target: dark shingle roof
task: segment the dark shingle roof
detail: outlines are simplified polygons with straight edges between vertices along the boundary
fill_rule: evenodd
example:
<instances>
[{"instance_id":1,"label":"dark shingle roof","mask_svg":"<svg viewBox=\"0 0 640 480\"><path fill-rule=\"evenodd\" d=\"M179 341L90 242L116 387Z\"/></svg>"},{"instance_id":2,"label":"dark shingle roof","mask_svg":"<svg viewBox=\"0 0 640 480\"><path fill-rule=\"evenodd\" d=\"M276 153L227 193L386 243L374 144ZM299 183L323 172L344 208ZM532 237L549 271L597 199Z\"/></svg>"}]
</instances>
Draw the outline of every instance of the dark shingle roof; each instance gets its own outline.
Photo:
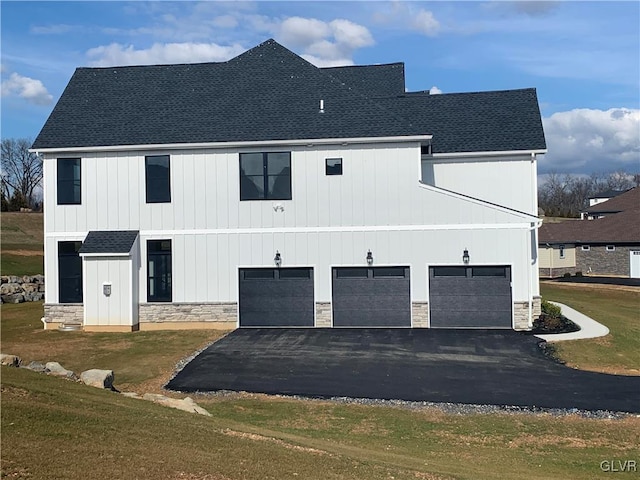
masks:
<instances>
[{"instance_id":1,"label":"dark shingle roof","mask_svg":"<svg viewBox=\"0 0 640 480\"><path fill-rule=\"evenodd\" d=\"M635 187L610 199L587 208L585 212L592 213L612 213L626 211L632 209L640 209L640 187Z\"/></svg>"},{"instance_id":2,"label":"dark shingle roof","mask_svg":"<svg viewBox=\"0 0 640 480\"><path fill-rule=\"evenodd\" d=\"M424 93L409 93L398 98L390 98L380 101L387 107L394 105L400 111L433 135L433 153L474 152L483 151L534 150L546 148L543 128L535 88L516 90L442 94L432 95Z\"/></svg>"},{"instance_id":3,"label":"dark shingle roof","mask_svg":"<svg viewBox=\"0 0 640 480\"><path fill-rule=\"evenodd\" d=\"M99 146L110 146L334 138L387 137L434 134L434 152L450 152L541 149L545 146L535 89L448 95L404 94L404 68L402 64L360 67L317 68L273 40L269 40L226 62L213 63L77 69L33 145L33 149ZM324 113L319 113L319 100L324 100Z\"/></svg>"},{"instance_id":4,"label":"dark shingle roof","mask_svg":"<svg viewBox=\"0 0 640 480\"><path fill-rule=\"evenodd\" d=\"M640 244L640 208L626 211L602 218L591 220L569 220L558 223L543 223L539 230L539 243L581 243L585 244L594 243L623 244Z\"/></svg>"},{"instance_id":5,"label":"dark shingle roof","mask_svg":"<svg viewBox=\"0 0 640 480\"><path fill-rule=\"evenodd\" d=\"M326 72L361 92L366 92L370 97L396 95L403 94L405 90L405 86L404 63L392 63L392 64L357 66L327 67L320 70Z\"/></svg>"},{"instance_id":6,"label":"dark shingle roof","mask_svg":"<svg viewBox=\"0 0 640 480\"><path fill-rule=\"evenodd\" d=\"M78 253L122 254L129 253L138 235L139 231L122 231L90 231L84 241Z\"/></svg>"}]
</instances>

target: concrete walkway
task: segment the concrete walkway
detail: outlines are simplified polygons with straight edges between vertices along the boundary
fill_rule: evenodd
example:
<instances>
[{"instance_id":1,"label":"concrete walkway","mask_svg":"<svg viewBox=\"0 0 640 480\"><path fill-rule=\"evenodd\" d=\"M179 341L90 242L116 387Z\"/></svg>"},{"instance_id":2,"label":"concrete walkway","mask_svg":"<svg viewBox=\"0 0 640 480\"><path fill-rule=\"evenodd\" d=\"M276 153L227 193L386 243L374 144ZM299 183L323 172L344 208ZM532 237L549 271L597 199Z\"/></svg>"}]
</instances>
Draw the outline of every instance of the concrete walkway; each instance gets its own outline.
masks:
<instances>
[{"instance_id":1,"label":"concrete walkway","mask_svg":"<svg viewBox=\"0 0 640 480\"><path fill-rule=\"evenodd\" d=\"M609 329L605 326L566 305L556 302L549 302L561 308L564 316L579 326L580 330L576 332L557 334L546 334L537 335L535 336L548 342L553 342L593 338L605 336L609 333Z\"/></svg>"}]
</instances>

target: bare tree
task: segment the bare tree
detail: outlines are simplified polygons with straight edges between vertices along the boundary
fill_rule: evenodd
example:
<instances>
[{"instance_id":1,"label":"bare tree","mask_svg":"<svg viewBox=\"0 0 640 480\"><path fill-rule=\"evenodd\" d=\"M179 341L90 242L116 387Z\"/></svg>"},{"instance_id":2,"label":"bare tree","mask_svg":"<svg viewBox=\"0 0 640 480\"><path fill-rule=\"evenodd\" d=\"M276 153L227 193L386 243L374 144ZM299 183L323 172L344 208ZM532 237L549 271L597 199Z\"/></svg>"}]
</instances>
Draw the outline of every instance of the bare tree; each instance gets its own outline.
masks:
<instances>
[{"instance_id":1,"label":"bare tree","mask_svg":"<svg viewBox=\"0 0 640 480\"><path fill-rule=\"evenodd\" d=\"M1 146L1 184L2 194L6 199L15 198L22 198L28 207L33 206L36 196L36 191L41 185L43 174L42 158L37 154L29 152L31 141L25 138L19 139L2 139Z\"/></svg>"}]
</instances>

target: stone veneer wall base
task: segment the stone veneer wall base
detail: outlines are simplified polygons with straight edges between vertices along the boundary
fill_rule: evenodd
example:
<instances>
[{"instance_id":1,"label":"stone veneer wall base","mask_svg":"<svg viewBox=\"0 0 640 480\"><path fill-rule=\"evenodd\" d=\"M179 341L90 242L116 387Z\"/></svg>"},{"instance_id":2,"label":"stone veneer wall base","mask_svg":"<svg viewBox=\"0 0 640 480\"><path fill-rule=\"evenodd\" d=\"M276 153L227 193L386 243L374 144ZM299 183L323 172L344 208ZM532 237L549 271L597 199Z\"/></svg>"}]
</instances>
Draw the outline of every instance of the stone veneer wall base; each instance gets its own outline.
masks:
<instances>
[{"instance_id":1,"label":"stone veneer wall base","mask_svg":"<svg viewBox=\"0 0 640 480\"><path fill-rule=\"evenodd\" d=\"M148 325L153 324L185 324L183 325L199 323L203 324L212 323L226 324L224 328L230 324L236 325L238 312L237 303L233 302L215 302L213 303L141 303L139 306L139 322L141 330L149 330Z\"/></svg>"},{"instance_id":2,"label":"stone veneer wall base","mask_svg":"<svg viewBox=\"0 0 640 480\"><path fill-rule=\"evenodd\" d=\"M529 331L533 328L529 323L529 301L514 301L514 330L519 331ZM533 299L531 306L532 310L532 322L536 320L541 314L541 297L535 296Z\"/></svg>"},{"instance_id":3,"label":"stone veneer wall base","mask_svg":"<svg viewBox=\"0 0 640 480\"><path fill-rule=\"evenodd\" d=\"M316 313L315 328L330 328L332 325L332 306L330 302L316 302L315 306L316 308Z\"/></svg>"},{"instance_id":4,"label":"stone veneer wall base","mask_svg":"<svg viewBox=\"0 0 640 480\"><path fill-rule=\"evenodd\" d=\"M429 313L428 302L412 302L412 327L417 328L428 328L429 324Z\"/></svg>"},{"instance_id":5,"label":"stone veneer wall base","mask_svg":"<svg viewBox=\"0 0 640 480\"><path fill-rule=\"evenodd\" d=\"M44 317L45 329L57 328L58 325L65 323L82 325L84 321L84 304L49 304L45 303L43 307L44 309Z\"/></svg>"}]
</instances>

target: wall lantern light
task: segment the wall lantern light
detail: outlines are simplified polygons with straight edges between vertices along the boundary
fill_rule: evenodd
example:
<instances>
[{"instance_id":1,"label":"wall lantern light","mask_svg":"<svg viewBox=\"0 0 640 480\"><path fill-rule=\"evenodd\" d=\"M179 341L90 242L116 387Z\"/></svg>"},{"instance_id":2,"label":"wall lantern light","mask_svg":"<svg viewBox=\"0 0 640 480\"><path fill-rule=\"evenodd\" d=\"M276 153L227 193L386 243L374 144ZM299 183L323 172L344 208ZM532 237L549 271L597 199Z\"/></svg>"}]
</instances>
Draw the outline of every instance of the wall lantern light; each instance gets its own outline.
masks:
<instances>
[{"instance_id":1,"label":"wall lantern light","mask_svg":"<svg viewBox=\"0 0 640 480\"><path fill-rule=\"evenodd\" d=\"M468 249L465 248L463 252L463 257L462 255L463 262L464 264L468 264L470 260L470 257Z\"/></svg>"},{"instance_id":2,"label":"wall lantern light","mask_svg":"<svg viewBox=\"0 0 640 480\"><path fill-rule=\"evenodd\" d=\"M368 265L372 265L373 261L373 256L371 251L369 250L367 253L366 260Z\"/></svg>"},{"instance_id":3,"label":"wall lantern light","mask_svg":"<svg viewBox=\"0 0 640 480\"><path fill-rule=\"evenodd\" d=\"M276 266L276 267L280 267L282 262L281 254L279 252L277 250L274 258L274 262Z\"/></svg>"}]
</instances>

